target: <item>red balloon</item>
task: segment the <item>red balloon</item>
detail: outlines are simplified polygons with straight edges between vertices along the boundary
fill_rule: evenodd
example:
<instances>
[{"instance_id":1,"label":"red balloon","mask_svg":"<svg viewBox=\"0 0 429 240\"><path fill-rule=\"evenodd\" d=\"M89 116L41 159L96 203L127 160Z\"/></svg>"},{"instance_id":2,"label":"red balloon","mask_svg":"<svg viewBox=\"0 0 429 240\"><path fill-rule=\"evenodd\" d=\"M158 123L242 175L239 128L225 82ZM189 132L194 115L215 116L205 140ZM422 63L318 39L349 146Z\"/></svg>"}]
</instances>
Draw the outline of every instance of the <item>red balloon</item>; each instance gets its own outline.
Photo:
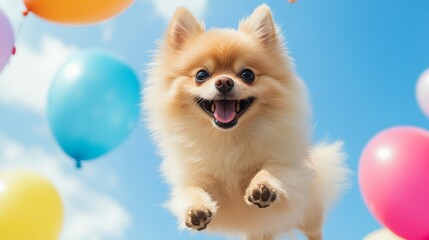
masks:
<instances>
[{"instance_id":1,"label":"red balloon","mask_svg":"<svg viewBox=\"0 0 429 240\"><path fill-rule=\"evenodd\" d=\"M371 140L366 147L360 159L359 174L359 182L362 194L366 204L369 209L382 224L398 235L408 240L429 240L429 133L425 130L413 127L396 127L387 130L380 133Z\"/></svg>"}]
</instances>

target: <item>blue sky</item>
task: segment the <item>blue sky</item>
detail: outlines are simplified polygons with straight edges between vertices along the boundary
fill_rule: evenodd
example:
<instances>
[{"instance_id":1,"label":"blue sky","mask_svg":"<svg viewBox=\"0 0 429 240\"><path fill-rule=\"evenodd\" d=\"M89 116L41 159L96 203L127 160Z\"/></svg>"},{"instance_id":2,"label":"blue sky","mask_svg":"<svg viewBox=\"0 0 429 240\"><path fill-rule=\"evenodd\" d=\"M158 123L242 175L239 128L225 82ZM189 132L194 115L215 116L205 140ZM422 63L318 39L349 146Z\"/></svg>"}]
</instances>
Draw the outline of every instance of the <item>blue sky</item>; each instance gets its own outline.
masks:
<instances>
[{"instance_id":1,"label":"blue sky","mask_svg":"<svg viewBox=\"0 0 429 240\"><path fill-rule=\"evenodd\" d=\"M62 239L70 240L93 239L125 239L129 240L152 239L225 239L218 236L209 236L204 233L192 234L176 230L176 219L160 206L167 199L168 187L158 175L160 159L144 125L139 125L127 140L118 148L97 160L86 163L82 170L76 170L72 161L63 154L51 136L45 117L46 94L53 75L62 62L74 53L92 47L101 47L115 52L128 60L131 66L138 72L143 83L145 78L143 70L150 59L150 53L155 47L154 41L162 37L169 18L177 5L187 5L199 18L203 19L207 27L236 27L240 19L249 14L255 7L264 2L259 0L237 1L219 0L181 1L140 0L120 15L100 24L81 27L71 27L50 23L31 15L26 18L17 42L17 54L0 76L0 170L15 168L31 168L48 176L59 189L65 204L66 216ZM299 0L294 4L290 4L285 0L266 1L271 6L276 22L282 26L291 55L296 60L297 72L308 84L314 110L315 135L314 141L343 139L345 143L345 150L349 156L348 163L354 172L349 189L329 215L324 229L326 240L358 240L379 227L364 205L357 184L357 167L360 154L369 139L383 129L399 125L411 125L428 128L429 121L420 111L415 100L415 84L419 75L429 66L429 30L428 1L411 1L389 0L367 1L323 0L313 1ZM21 21L19 14L23 8L18 1L0 0L0 6L10 17L16 29Z\"/></svg>"}]
</instances>

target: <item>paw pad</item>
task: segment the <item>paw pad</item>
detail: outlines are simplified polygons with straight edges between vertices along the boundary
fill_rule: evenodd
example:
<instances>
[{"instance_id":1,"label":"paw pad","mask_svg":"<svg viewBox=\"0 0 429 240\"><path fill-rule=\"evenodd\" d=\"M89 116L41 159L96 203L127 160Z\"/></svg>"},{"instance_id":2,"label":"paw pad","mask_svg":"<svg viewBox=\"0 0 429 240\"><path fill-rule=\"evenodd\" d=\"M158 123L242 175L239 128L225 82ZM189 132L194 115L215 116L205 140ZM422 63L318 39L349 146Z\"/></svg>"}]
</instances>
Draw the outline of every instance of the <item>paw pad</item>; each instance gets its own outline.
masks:
<instances>
[{"instance_id":1,"label":"paw pad","mask_svg":"<svg viewBox=\"0 0 429 240\"><path fill-rule=\"evenodd\" d=\"M189 228L200 231L206 228L212 217L212 213L210 210L206 209L194 209L196 210L192 210L188 211L186 220L185 225Z\"/></svg>"},{"instance_id":2,"label":"paw pad","mask_svg":"<svg viewBox=\"0 0 429 240\"><path fill-rule=\"evenodd\" d=\"M247 200L251 203L256 205L260 208L265 208L269 206L276 200L277 196L277 195L274 189L268 187L264 184L258 184L256 188L249 192L248 195Z\"/></svg>"}]
</instances>

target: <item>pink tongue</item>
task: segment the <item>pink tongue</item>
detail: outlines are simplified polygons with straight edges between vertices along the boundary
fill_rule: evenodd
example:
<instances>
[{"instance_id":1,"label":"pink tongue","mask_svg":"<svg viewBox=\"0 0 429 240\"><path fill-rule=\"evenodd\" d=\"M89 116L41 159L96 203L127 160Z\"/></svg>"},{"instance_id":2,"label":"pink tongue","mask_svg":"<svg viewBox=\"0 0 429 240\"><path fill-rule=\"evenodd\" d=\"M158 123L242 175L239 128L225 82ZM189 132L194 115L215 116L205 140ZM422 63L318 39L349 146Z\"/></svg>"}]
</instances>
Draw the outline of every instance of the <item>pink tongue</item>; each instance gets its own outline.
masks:
<instances>
[{"instance_id":1,"label":"pink tongue","mask_svg":"<svg viewBox=\"0 0 429 240\"><path fill-rule=\"evenodd\" d=\"M214 101L216 109L215 107L215 109L214 116L218 122L224 123L228 123L234 120L235 116L236 116L235 107L235 101Z\"/></svg>"}]
</instances>

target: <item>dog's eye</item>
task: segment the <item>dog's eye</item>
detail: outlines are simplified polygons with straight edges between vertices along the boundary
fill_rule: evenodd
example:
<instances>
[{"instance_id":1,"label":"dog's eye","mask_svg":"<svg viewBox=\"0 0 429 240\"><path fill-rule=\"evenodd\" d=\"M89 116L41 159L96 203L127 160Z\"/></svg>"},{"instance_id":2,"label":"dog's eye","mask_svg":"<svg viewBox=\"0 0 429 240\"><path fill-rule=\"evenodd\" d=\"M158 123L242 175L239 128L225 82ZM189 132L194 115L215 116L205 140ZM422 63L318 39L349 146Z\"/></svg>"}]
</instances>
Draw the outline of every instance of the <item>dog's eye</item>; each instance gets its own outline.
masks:
<instances>
[{"instance_id":1,"label":"dog's eye","mask_svg":"<svg viewBox=\"0 0 429 240\"><path fill-rule=\"evenodd\" d=\"M199 70L196 75L196 80L198 83L202 83L203 82L209 77L209 73L205 70Z\"/></svg>"},{"instance_id":2,"label":"dog's eye","mask_svg":"<svg viewBox=\"0 0 429 240\"><path fill-rule=\"evenodd\" d=\"M248 69L245 69L243 70L239 73L239 75L246 83L251 83L255 80L255 76L252 70Z\"/></svg>"}]
</instances>

